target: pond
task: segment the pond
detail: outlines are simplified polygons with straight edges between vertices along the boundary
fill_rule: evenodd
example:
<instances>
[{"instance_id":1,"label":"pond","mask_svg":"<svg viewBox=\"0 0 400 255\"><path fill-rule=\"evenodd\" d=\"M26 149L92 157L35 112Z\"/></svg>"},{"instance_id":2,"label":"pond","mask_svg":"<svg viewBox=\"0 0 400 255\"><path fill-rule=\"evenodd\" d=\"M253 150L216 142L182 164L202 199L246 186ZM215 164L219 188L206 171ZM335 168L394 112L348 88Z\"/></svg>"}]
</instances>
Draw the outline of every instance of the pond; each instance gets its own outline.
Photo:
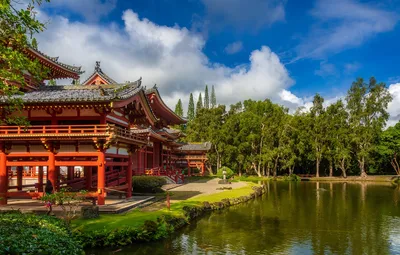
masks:
<instances>
[{"instance_id":1,"label":"pond","mask_svg":"<svg viewBox=\"0 0 400 255\"><path fill-rule=\"evenodd\" d=\"M365 183L289 182L267 182L267 194L255 200L217 212L210 213L202 217L177 233L169 239L158 242L143 244L135 244L129 247L125 247L115 254L121 255L126 254L218 254L400 254L400 188L389 184ZM91 254L111 254L109 250Z\"/></svg>"}]
</instances>

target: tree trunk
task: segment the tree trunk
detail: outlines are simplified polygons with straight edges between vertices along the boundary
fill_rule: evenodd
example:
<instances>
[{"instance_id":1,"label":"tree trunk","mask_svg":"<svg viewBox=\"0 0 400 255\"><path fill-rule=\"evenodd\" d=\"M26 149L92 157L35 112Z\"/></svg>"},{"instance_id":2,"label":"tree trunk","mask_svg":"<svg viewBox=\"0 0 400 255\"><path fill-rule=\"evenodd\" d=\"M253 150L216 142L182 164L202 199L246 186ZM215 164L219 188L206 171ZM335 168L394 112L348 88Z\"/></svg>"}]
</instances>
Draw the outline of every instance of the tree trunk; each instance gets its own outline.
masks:
<instances>
[{"instance_id":1,"label":"tree trunk","mask_svg":"<svg viewBox=\"0 0 400 255\"><path fill-rule=\"evenodd\" d=\"M238 172L240 178L242 175L242 170L240 165L239 163L239 167Z\"/></svg>"},{"instance_id":2,"label":"tree trunk","mask_svg":"<svg viewBox=\"0 0 400 255\"><path fill-rule=\"evenodd\" d=\"M365 170L365 159L363 156L361 160L358 160L359 164L359 167L361 172L360 177L367 177L367 174Z\"/></svg>"},{"instance_id":3,"label":"tree trunk","mask_svg":"<svg viewBox=\"0 0 400 255\"><path fill-rule=\"evenodd\" d=\"M267 167L267 177L271 176L270 175L270 169L271 168Z\"/></svg>"},{"instance_id":4,"label":"tree trunk","mask_svg":"<svg viewBox=\"0 0 400 255\"><path fill-rule=\"evenodd\" d=\"M343 178L347 178L346 170L345 165L345 159L342 159L341 162L341 167L340 167L342 171L342 174Z\"/></svg>"},{"instance_id":5,"label":"tree trunk","mask_svg":"<svg viewBox=\"0 0 400 255\"><path fill-rule=\"evenodd\" d=\"M264 163L263 168L263 176L267 175L266 174L266 170L265 172L266 168Z\"/></svg>"},{"instance_id":6,"label":"tree trunk","mask_svg":"<svg viewBox=\"0 0 400 255\"><path fill-rule=\"evenodd\" d=\"M333 165L331 160L329 163L329 177L332 177L333 175Z\"/></svg>"},{"instance_id":7,"label":"tree trunk","mask_svg":"<svg viewBox=\"0 0 400 255\"><path fill-rule=\"evenodd\" d=\"M273 177L276 178L277 176L277 167L279 158L278 156L275 160L274 164L273 173Z\"/></svg>"},{"instance_id":8,"label":"tree trunk","mask_svg":"<svg viewBox=\"0 0 400 255\"><path fill-rule=\"evenodd\" d=\"M397 158L397 153L395 153L391 161L391 164L394 169L395 170L397 175L400 175L400 167L399 165L396 156Z\"/></svg>"},{"instance_id":9,"label":"tree trunk","mask_svg":"<svg viewBox=\"0 0 400 255\"><path fill-rule=\"evenodd\" d=\"M317 156L316 163L316 177L319 177L319 170L320 164L320 160Z\"/></svg>"}]
</instances>

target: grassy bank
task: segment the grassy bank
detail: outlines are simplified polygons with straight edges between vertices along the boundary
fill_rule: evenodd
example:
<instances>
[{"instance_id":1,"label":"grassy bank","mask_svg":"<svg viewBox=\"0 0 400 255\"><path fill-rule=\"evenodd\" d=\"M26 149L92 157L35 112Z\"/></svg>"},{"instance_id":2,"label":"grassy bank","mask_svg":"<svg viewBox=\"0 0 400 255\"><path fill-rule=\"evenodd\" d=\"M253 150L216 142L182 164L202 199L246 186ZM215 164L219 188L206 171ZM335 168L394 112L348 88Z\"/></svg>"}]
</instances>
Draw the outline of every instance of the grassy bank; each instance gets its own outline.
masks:
<instances>
[{"instance_id":1,"label":"grassy bank","mask_svg":"<svg viewBox=\"0 0 400 255\"><path fill-rule=\"evenodd\" d=\"M158 240L165 237L170 233L188 223L191 219L201 215L205 210L221 209L227 206L240 203L246 201L255 196L255 188L260 186L250 183L243 187L212 194L195 197L182 201L171 204L170 211L166 207L159 210L153 211L143 211L139 209L128 212L124 214L112 215L102 215L96 219L78 219L73 222L74 233L85 247L117 246L122 245L126 245L134 242Z\"/></svg>"}]
</instances>

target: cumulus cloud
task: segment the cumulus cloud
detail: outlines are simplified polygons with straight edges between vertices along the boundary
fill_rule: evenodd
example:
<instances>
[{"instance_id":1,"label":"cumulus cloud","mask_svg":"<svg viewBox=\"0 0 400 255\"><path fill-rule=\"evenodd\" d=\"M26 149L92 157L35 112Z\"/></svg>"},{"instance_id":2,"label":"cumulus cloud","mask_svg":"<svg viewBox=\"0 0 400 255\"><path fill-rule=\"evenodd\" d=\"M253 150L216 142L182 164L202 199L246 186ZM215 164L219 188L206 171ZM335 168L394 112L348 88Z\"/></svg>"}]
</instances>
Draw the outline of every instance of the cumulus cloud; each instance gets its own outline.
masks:
<instances>
[{"instance_id":1,"label":"cumulus cloud","mask_svg":"<svg viewBox=\"0 0 400 255\"><path fill-rule=\"evenodd\" d=\"M68 18L60 16L53 16L47 30L38 36L39 49L52 56L60 56L59 60L66 63L81 65L86 72L81 78L82 80L92 73L96 61L101 61L102 70L116 80L121 82L135 80L143 76L143 85L148 87L157 84L160 91L167 104L172 108L180 97L186 106L188 102L189 93L193 92L196 99L199 92L204 90L205 84L215 85L218 102L224 104L229 104L249 98L260 100L267 98L280 102L279 92L290 87L293 83L284 65L280 62L279 57L266 46L253 51L249 58L249 62L235 67L228 67L222 64L211 62L203 52L205 41L203 37L184 28L176 26L172 27L158 25L145 18L140 18L138 14L130 10L123 12L122 18L124 23L122 27L111 24L106 26L92 23L71 22Z\"/></svg>"},{"instance_id":2,"label":"cumulus cloud","mask_svg":"<svg viewBox=\"0 0 400 255\"><path fill-rule=\"evenodd\" d=\"M389 120L387 124L388 126L392 126L396 124L399 120L400 122L400 83L394 83L396 84L391 84L388 89L391 94L393 98L392 102L389 103L388 107L388 111L390 115L390 116Z\"/></svg>"},{"instance_id":3,"label":"cumulus cloud","mask_svg":"<svg viewBox=\"0 0 400 255\"><path fill-rule=\"evenodd\" d=\"M203 23L209 28L216 29L220 29L223 27L230 26L241 29L249 29L255 31L263 27L285 19L285 0L249 0L245 1L241 0L202 0L202 1L206 8L207 15Z\"/></svg>"},{"instance_id":4,"label":"cumulus cloud","mask_svg":"<svg viewBox=\"0 0 400 255\"><path fill-rule=\"evenodd\" d=\"M243 43L241 41L237 41L227 45L224 50L225 52L226 53L230 55L240 52L243 48Z\"/></svg>"},{"instance_id":5,"label":"cumulus cloud","mask_svg":"<svg viewBox=\"0 0 400 255\"><path fill-rule=\"evenodd\" d=\"M350 0L338 0L334 1L328 0L317 0L315 7L310 14L318 21L311 30L310 34L306 37L301 42L296 48L297 56L292 62L302 58L324 58L329 54L334 54L342 51L346 49L355 47L360 45L375 35L381 33L391 31L399 20L399 16L394 12L376 7L366 3L361 3Z\"/></svg>"}]
</instances>

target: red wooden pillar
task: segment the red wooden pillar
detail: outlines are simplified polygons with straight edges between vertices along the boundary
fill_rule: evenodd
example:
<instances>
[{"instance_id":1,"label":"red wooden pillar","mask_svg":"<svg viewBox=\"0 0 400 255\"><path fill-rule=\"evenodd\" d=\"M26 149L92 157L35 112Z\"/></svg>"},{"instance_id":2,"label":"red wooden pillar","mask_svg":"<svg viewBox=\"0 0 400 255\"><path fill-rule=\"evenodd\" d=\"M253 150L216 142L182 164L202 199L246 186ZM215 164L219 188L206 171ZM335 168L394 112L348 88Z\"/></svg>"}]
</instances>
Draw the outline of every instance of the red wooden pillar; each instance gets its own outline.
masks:
<instances>
[{"instance_id":1,"label":"red wooden pillar","mask_svg":"<svg viewBox=\"0 0 400 255\"><path fill-rule=\"evenodd\" d=\"M39 166L38 175L38 192L43 192L43 176L44 178L43 166Z\"/></svg>"},{"instance_id":2,"label":"red wooden pillar","mask_svg":"<svg viewBox=\"0 0 400 255\"><path fill-rule=\"evenodd\" d=\"M146 170L148 168L148 164L147 159L148 158L147 151L147 146L145 146L144 153L144 170ZM145 173L145 171L143 172Z\"/></svg>"},{"instance_id":3,"label":"red wooden pillar","mask_svg":"<svg viewBox=\"0 0 400 255\"><path fill-rule=\"evenodd\" d=\"M55 162L55 156L53 152L50 152L48 158L48 170L47 168L48 176L48 181L49 179L53 186L53 191L56 191L57 189L57 176Z\"/></svg>"},{"instance_id":4,"label":"red wooden pillar","mask_svg":"<svg viewBox=\"0 0 400 255\"><path fill-rule=\"evenodd\" d=\"M8 182L8 173L6 163L6 155L3 150L0 149L0 205L5 205L7 204L7 200Z\"/></svg>"},{"instance_id":5,"label":"red wooden pillar","mask_svg":"<svg viewBox=\"0 0 400 255\"><path fill-rule=\"evenodd\" d=\"M97 186L98 198L98 205L104 205L105 203L105 195L106 197L105 190L105 156L103 151L99 151L101 152L98 152L98 162L97 160L98 166L97 176L98 178Z\"/></svg>"},{"instance_id":6,"label":"red wooden pillar","mask_svg":"<svg viewBox=\"0 0 400 255\"><path fill-rule=\"evenodd\" d=\"M90 190L92 185L92 167L84 167L84 173L86 184L85 183L85 188L88 190Z\"/></svg>"},{"instance_id":7,"label":"red wooden pillar","mask_svg":"<svg viewBox=\"0 0 400 255\"><path fill-rule=\"evenodd\" d=\"M126 175L127 191L126 198L130 198L132 195L132 157L135 155L131 152L129 152L128 165L128 166L126 170Z\"/></svg>"},{"instance_id":8,"label":"red wooden pillar","mask_svg":"<svg viewBox=\"0 0 400 255\"><path fill-rule=\"evenodd\" d=\"M22 166L18 166L17 169L17 190L20 191L22 190L22 186L23 172L23 168Z\"/></svg>"}]
</instances>

